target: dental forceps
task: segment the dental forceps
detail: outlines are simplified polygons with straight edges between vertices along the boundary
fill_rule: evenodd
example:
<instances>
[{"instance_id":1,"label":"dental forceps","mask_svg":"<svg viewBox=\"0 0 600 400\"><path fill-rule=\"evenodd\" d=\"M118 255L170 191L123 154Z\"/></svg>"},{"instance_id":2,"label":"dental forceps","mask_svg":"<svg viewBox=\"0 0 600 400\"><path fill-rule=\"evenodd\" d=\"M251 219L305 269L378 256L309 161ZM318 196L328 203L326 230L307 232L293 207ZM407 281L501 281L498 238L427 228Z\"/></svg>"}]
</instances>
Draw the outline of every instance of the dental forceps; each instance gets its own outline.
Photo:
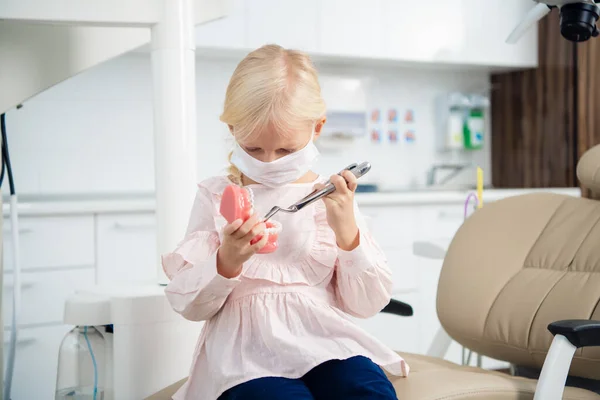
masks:
<instances>
[{"instance_id":1,"label":"dental forceps","mask_svg":"<svg viewBox=\"0 0 600 400\"><path fill-rule=\"evenodd\" d=\"M264 217L265 222L279 212L292 213L298 212L305 207L334 192L336 190L334 185L328 180L325 187L319 190L314 191L302 199L287 208L283 208L278 206L273 207ZM357 179L369 172L371 168L371 164L368 162L364 162L360 164L354 163L348 166L342 171L339 174L346 170L352 172Z\"/></svg>"}]
</instances>

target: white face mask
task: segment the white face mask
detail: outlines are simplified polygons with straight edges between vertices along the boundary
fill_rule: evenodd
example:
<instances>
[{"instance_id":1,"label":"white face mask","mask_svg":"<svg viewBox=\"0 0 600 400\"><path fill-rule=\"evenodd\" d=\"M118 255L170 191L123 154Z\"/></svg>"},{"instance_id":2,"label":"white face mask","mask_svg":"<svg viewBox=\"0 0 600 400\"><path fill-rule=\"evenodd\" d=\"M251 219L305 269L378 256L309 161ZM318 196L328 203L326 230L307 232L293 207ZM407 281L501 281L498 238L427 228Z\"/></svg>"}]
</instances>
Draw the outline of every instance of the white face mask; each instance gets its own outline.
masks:
<instances>
[{"instance_id":1,"label":"white face mask","mask_svg":"<svg viewBox=\"0 0 600 400\"><path fill-rule=\"evenodd\" d=\"M237 142L232 153L231 163L237 167L243 174L252 180L259 183L272 188L280 187L298 180L308 172L319 155L319 152L313 142L314 132L306 146L300 150L280 158L271 162L263 162L253 157L244 150Z\"/></svg>"}]
</instances>

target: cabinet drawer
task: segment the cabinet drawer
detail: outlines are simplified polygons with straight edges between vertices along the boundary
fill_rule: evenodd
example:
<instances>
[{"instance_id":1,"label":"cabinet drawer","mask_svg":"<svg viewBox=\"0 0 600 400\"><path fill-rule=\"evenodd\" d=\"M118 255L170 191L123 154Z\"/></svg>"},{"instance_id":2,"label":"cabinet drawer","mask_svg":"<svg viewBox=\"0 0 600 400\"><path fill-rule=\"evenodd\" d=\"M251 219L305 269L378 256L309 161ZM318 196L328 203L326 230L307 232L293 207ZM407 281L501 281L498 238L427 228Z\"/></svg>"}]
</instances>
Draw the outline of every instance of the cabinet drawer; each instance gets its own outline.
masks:
<instances>
[{"instance_id":1,"label":"cabinet drawer","mask_svg":"<svg viewBox=\"0 0 600 400\"><path fill-rule=\"evenodd\" d=\"M70 326L61 325L48 327L23 329L19 331L13 380L11 398L16 399L37 399L41 400L54 399L56 383L59 350L62 339L71 328ZM10 336L10 331L4 331L4 364L6 367Z\"/></svg>"},{"instance_id":2,"label":"cabinet drawer","mask_svg":"<svg viewBox=\"0 0 600 400\"><path fill-rule=\"evenodd\" d=\"M464 222L464 206L459 204L451 206L432 206L422 207L419 212L420 220L417 231L416 237L421 240L436 239L449 239L453 238L456 232Z\"/></svg>"},{"instance_id":3,"label":"cabinet drawer","mask_svg":"<svg viewBox=\"0 0 600 400\"><path fill-rule=\"evenodd\" d=\"M93 216L88 216L19 218L19 233L21 264L23 270L32 269L94 266L95 262L94 245L94 223ZM14 257L13 253L10 220L5 218L3 230L4 250L4 270L9 271L13 269Z\"/></svg>"},{"instance_id":4,"label":"cabinet drawer","mask_svg":"<svg viewBox=\"0 0 600 400\"><path fill-rule=\"evenodd\" d=\"M388 261L388 265L392 272L393 284L393 292L394 293L417 288L417 269L418 261L417 257L412 254L412 249L408 248L382 248Z\"/></svg>"},{"instance_id":5,"label":"cabinet drawer","mask_svg":"<svg viewBox=\"0 0 600 400\"><path fill-rule=\"evenodd\" d=\"M156 222L153 212L134 215L100 215L97 220L98 254L98 284L131 283L143 283L156 282L157 276L157 266L160 261L156 253Z\"/></svg>"},{"instance_id":6,"label":"cabinet drawer","mask_svg":"<svg viewBox=\"0 0 600 400\"><path fill-rule=\"evenodd\" d=\"M418 327L418 320L414 317L403 317L390 314L379 313L373 317L366 319L355 319L356 323L368 333L380 341L392 350L406 352L417 353L420 347L420 337ZM417 297L410 293L409 295L395 296L394 297L409 304L414 307Z\"/></svg>"},{"instance_id":7,"label":"cabinet drawer","mask_svg":"<svg viewBox=\"0 0 600 400\"><path fill-rule=\"evenodd\" d=\"M387 248L406 248L411 247L414 239L417 219L418 217L416 208L398 207L383 207L362 207L361 212L365 218L368 226L380 246Z\"/></svg>"},{"instance_id":8,"label":"cabinet drawer","mask_svg":"<svg viewBox=\"0 0 600 400\"><path fill-rule=\"evenodd\" d=\"M19 326L23 325L57 323L62 323L63 319L65 300L77 289L94 285L95 281L95 270L91 268L79 270L25 273L21 274L22 286L22 299ZM12 318L13 290L13 274L9 273L4 275L3 308L3 317L5 326L11 325Z\"/></svg>"}]
</instances>

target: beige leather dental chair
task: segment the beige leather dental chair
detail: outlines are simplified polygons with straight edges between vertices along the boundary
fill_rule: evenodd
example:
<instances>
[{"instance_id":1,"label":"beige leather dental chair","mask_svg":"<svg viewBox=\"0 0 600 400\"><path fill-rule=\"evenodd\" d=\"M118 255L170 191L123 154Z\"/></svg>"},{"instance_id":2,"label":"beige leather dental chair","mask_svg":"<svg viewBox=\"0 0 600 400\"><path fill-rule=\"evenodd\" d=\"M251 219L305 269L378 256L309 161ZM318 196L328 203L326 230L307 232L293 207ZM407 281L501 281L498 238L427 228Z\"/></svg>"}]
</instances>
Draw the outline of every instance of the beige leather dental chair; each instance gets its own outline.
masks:
<instances>
[{"instance_id":1,"label":"beige leather dental chair","mask_svg":"<svg viewBox=\"0 0 600 400\"><path fill-rule=\"evenodd\" d=\"M509 198L486 205L471 216L458 231L448 249L439 280L437 299L438 316L445 331L457 342L480 354L534 370L543 368L541 381L520 378L470 367L462 367L437 359L403 353L411 368L411 375L406 379L392 378L399 399L422 400L460 399L511 400L533 399L537 388L536 400L573 399L600 399L600 395L582 389L569 387L561 394L567 375L589 382L600 379L600 348L590 346L600 346L600 322L563 320L600 320L600 201L545 193L539 193ZM600 195L600 146L595 146L581 158L577 171L580 180L584 186ZM546 366L544 361L554 339L553 347Z\"/></svg>"},{"instance_id":2,"label":"beige leather dental chair","mask_svg":"<svg viewBox=\"0 0 600 400\"><path fill-rule=\"evenodd\" d=\"M402 354L412 368L408 378L391 377L399 400L528 400L546 400L569 399L600 399L600 395L580 388L564 387L566 378L592 383L600 380L600 347L600 328L600 307L600 200L585 199L546 193L538 193L509 198L487 204L471 216L458 231L448 249L439 280L437 303L438 316L445 331L454 340L477 353L535 371L541 369L541 379L530 379L458 365L435 358L420 355ZM583 185L600 195L600 145L584 154L576 171ZM183 382L179 382L149 399L167 400Z\"/></svg>"}]
</instances>

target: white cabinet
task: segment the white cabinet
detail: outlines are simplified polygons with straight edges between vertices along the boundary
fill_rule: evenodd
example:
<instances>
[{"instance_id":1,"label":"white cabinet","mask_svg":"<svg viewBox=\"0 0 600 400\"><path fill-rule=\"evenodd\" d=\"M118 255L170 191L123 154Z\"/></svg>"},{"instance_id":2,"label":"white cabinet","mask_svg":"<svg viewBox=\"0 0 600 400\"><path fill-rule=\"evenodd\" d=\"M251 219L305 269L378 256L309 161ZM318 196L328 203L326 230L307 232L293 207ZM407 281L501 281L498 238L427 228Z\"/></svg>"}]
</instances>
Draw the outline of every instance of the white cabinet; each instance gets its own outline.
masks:
<instances>
[{"instance_id":1,"label":"white cabinet","mask_svg":"<svg viewBox=\"0 0 600 400\"><path fill-rule=\"evenodd\" d=\"M360 209L365 218L373 236L387 257L389 267L392 271L394 284L393 294L405 293L417 289L417 259L412 253L412 244L415 235L418 216L414 208L394 207L361 207Z\"/></svg>"},{"instance_id":2,"label":"white cabinet","mask_svg":"<svg viewBox=\"0 0 600 400\"><path fill-rule=\"evenodd\" d=\"M419 240L444 239L450 240L464 221L464 208L463 204L436 206L435 205L418 207L419 222L414 236ZM469 216L472 211L472 206L468 210Z\"/></svg>"},{"instance_id":3,"label":"white cabinet","mask_svg":"<svg viewBox=\"0 0 600 400\"><path fill-rule=\"evenodd\" d=\"M387 248L411 248L419 218L417 213L418 209L411 207L387 206L371 206L369 207L360 207L362 214L369 219L369 226L374 236L377 240L380 246Z\"/></svg>"},{"instance_id":4,"label":"white cabinet","mask_svg":"<svg viewBox=\"0 0 600 400\"><path fill-rule=\"evenodd\" d=\"M321 0L320 5L319 25L320 37L320 46L319 51L324 54L363 57L384 57L385 53L384 42L384 22L382 18L381 0Z\"/></svg>"},{"instance_id":5,"label":"white cabinet","mask_svg":"<svg viewBox=\"0 0 600 400\"><path fill-rule=\"evenodd\" d=\"M392 295L396 295L418 290L418 274L417 270L418 266L418 258L412 254L412 250L409 248L382 248L388 261L389 266L392 271L393 281L394 283L392 291Z\"/></svg>"},{"instance_id":6,"label":"white cabinet","mask_svg":"<svg viewBox=\"0 0 600 400\"><path fill-rule=\"evenodd\" d=\"M85 269L63 270L59 271L25 272L21 276L22 286L21 294L22 300L20 317L18 322L19 326L25 325L62 324L63 318L65 301L73 292L77 288L92 287L95 282L95 269L93 267ZM2 316L6 327L11 325L14 286L12 273L4 275L4 287L2 299L3 312Z\"/></svg>"},{"instance_id":7,"label":"white cabinet","mask_svg":"<svg viewBox=\"0 0 600 400\"><path fill-rule=\"evenodd\" d=\"M22 298L15 366L12 388L12 399L53 399L54 395L59 347L62 339L69 328L62 324L65 299L70 295L75 288L90 286L95 283L95 262L94 219L92 215L75 215L71 216L54 216L24 217L20 219L19 233L22 276ZM5 327L4 338L4 363L8 354L12 316L12 297L14 292L13 269L14 257L10 221L5 219L3 230L4 250L3 254L4 272L2 299L2 314Z\"/></svg>"},{"instance_id":8,"label":"white cabinet","mask_svg":"<svg viewBox=\"0 0 600 400\"><path fill-rule=\"evenodd\" d=\"M370 207L360 207L361 212L365 218L373 236L386 256L393 278L392 297L405 302L418 309L418 263L416 258L412 253L412 242L414 238L418 216L414 208L391 206L374 206ZM371 318L357 321L359 325L391 349L406 352L419 352L421 345L421 337L419 329L420 320L417 314L411 317L402 317L391 314L381 313Z\"/></svg>"},{"instance_id":9,"label":"white cabinet","mask_svg":"<svg viewBox=\"0 0 600 400\"><path fill-rule=\"evenodd\" d=\"M531 2L519 0L432 0L425 2L418 2L407 0L381 0L384 31L384 41L387 57L409 61L471 64L491 66L535 67L537 63L537 32L535 27L516 44L511 45L504 42L511 31L532 6Z\"/></svg>"},{"instance_id":10,"label":"white cabinet","mask_svg":"<svg viewBox=\"0 0 600 400\"><path fill-rule=\"evenodd\" d=\"M319 39L318 30L319 8L319 0L252 0L247 3L246 17L247 21L247 47L253 49L268 44L278 44L284 47L313 52L318 50Z\"/></svg>"},{"instance_id":11,"label":"white cabinet","mask_svg":"<svg viewBox=\"0 0 600 400\"><path fill-rule=\"evenodd\" d=\"M91 215L83 216L74 216L23 218L19 219L19 233L21 264L22 270L61 269L72 267L93 267L95 262L94 257L94 221ZM5 218L3 229L4 253L4 270L9 271L13 270L14 257L13 253L10 220Z\"/></svg>"},{"instance_id":12,"label":"white cabinet","mask_svg":"<svg viewBox=\"0 0 600 400\"><path fill-rule=\"evenodd\" d=\"M413 353L418 353L420 346L420 336L418 326L418 320L414 317L403 317L391 314L380 313L375 316L368 319L355 319L358 325L368 333L380 341L392 350ZM414 294L407 294L409 295L394 296L396 299L412 305L416 302L416 298Z\"/></svg>"},{"instance_id":13,"label":"white cabinet","mask_svg":"<svg viewBox=\"0 0 600 400\"><path fill-rule=\"evenodd\" d=\"M460 0L460 19L455 23L464 25L466 29L459 61L471 64L476 64L508 66L535 67L538 59L537 42L537 28L534 27L520 39L518 43L511 45L505 42L509 34L533 6L532 2L519 0L484 1L476 0Z\"/></svg>"},{"instance_id":14,"label":"white cabinet","mask_svg":"<svg viewBox=\"0 0 600 400\"><path fill-rule=\"evenodd\" d=\"M383 39L387 57L415 61L428 62L458 60L467 34L467 27L462 18L462 8L458 1L435 1L419 2L403 0L382 0L382 23L384 28Z\"/></svg>"},{"instance_id":15,"label":"white cabinet","mask_svg":"<svg viewBox=\"0 0 600 400\"><path fill-rule=\"evenodd\" d=\"M436 260L421 258L417 258L418 284L419 289L418 300L418 307L415 311L416 316L418 312L419 326L422 340L420 349L420 353L426 353L433 340L434 336L441 326L437 313L436 305L438 281L442 266L442 260ZM419 221L415 236L416 240L431 240L450 241L463 222L464 209L462 204L454 205L431 205L418 207ZM461 363L461 350L460 346L453 344L446 357L451 362Z\"/></svg>"},{"instance_id":16,"label":"white cabinet","mask_svg":"<svg viewBox=\"0 0 600 400\"><path fill-rule=\"evenodd\" d=\"M228 16L196 27L195 31L196 45L201 47L214 48L241 48L245 47L246 43L245 39L246 35L246 0L232 0L231 12Z\"/></svg>"},{"instance_id":17,"label":"white cabinet","mask_svg":"<svg viewBox=\"0 0 600 400\"><path fill-rule=\"evenodd\" d=\"M510 33L532 7L531 2L519 0L484 1L476 0L434 0L426 2L416 2L408 0L383 0L383 9L385 46L389 57L405 59L409 61L434 62L521 67L535 67L537 63L537 31L535 27L525 34L516 45L507 44L506 39Z\"/></svg>"},{"instance_id":18,"label":"white cabinet","mask_svg":"<svg viewBox=\"0 0 600 400\"><path fill-rule=\"evenodd\" d=\"M70 326L60 325L56 326L31 328L20 330L16 353L15 367L12 386L12 399L25 399L47 400L54 399L57 373L59 347L63 338L70 329ZM4 363L8 355L8 345L10 338L9 332L4 332Z\"/></svg>"},{"instance_id":19,"label":"white cabinet","mask_svg":"<svg viewBox=\"0 0 600 400\"><path fill-rule=\"evenodd\" d=\"M154 213L145 214L106 214L97 216L97 264L98 284L133 283L151 283L156 282L156 266L159 262L156 252L156 225Z\"/></svg>"},{"instance_id":20,"label":"white cabinet","mask_svg":"<svg viewBox=\"0 0 600 400\"><path fill-rule=\"evenodd\" d=\"M430 0L426 2L405 0L234 0L234 9L231 15L197 28L196 33L198 46L231 49L254 49L268 43L276 43L285 47L299 49L329 57L367 58L403 62L436 63L456 65L470 65L531 68L537 66L537 31L535 26L517 44L511 45L505 43L507 36L531 7L531 3L523 0Z\"/></svg>"}]
</instances>

